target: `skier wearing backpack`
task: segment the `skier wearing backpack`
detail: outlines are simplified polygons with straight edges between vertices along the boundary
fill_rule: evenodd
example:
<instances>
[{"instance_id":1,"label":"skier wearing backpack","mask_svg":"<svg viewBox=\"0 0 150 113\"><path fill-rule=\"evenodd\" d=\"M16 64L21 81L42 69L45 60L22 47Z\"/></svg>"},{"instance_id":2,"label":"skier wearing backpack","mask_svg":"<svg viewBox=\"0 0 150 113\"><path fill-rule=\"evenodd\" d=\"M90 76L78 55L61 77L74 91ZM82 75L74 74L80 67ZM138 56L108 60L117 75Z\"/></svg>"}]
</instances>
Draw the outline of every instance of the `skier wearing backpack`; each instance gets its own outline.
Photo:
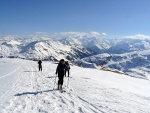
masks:
<instances>
[{"instance_id":1,"label":"skier wearing backpack","mask_svg":"<svg viewBox=\"0 0 150 113\"><path fill-rule=\"evenodd\" d=\"M61 59L59 62L59 63L56 70L56 74L58 74L58 90L62 90L63 81L65 73L66 66L65 63L64 59Z\"/></svg>"},{"instance_id":2,"label":"skier wearing backpack","mask_svg":"<svg viewBox=\"0 0 150 113\"><path fill-rule=\"evenodd\" d=\"M42 61L40 59L38 62L39 71L42 71Z\"/></svg>"},{"instance_id":3,"label":"skier wearing backpack","mask_svg":"<svg viewBox=\"0 0 150 113\"><path fill-rule=\"evenodd\" d=\"M68 61L65 62L66 66L65 72L65 76L66 78L66 73L68 73L68 77L69 77L70 71L70 66Z\"/></svg>"}]
</instances>

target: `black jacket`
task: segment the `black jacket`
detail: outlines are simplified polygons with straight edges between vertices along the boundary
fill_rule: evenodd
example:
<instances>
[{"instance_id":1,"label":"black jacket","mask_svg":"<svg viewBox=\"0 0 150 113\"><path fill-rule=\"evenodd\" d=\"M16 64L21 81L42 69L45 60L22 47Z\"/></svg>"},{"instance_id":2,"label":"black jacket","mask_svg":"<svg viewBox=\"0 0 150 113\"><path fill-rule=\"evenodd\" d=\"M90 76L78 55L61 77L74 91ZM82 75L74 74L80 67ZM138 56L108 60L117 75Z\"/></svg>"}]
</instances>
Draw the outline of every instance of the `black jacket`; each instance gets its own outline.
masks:
<instances>
[{"instance_id":1,"label":"black jacket","mask_svg":"<svg viewBox=\"0 0 150 113\"><path fill-rule=\"evenodd\" d=\"M58 64L57 68L56 69L56 75L59 71L63 71L68 68L67 67L65 64Z\"/></svg>"},{"instance_id":2,"label":"black jacket","mask_svg":"<svg viewBox=\"0 0 150 113\"><path fill-rule=\"evenodd\" d=\"M38 64L41 65L42 63L41 59L40 61L39 59Z\"/></svg>"},{"instance_id":3,"label":"black jacket","mask_svg":"<svg viewBox=\"0 0 150 113\"><path fill-rule=\"evenodd\" d=\"M69 70L70 68L70 67L69 63L65 63L66 67L66 70Z\"/></svg>"}]
</instances>

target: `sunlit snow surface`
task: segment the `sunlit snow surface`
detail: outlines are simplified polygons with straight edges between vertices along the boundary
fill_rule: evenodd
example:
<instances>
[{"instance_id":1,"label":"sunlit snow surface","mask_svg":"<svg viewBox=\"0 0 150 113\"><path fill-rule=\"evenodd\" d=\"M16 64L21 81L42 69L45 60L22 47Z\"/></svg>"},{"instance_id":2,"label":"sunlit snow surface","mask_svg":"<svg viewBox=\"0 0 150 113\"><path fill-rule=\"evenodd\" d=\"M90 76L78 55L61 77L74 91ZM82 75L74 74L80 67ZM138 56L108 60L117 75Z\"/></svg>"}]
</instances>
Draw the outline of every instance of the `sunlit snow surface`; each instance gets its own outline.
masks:
<instances>
[{"instance_id":1,"label":"sunlit snow surface","mask_svg":"<svg viewBox=\"0 0 150 113\"><path fill-rule=\"evenodd\" d=\"M69 78L69 86L67 89L67 84L68 78L64 78L64 87L63 87L66 91L65 93L61 93L57 90L53 90L54 86L55 76L55 70L57 65L50 62L43 62L43 72L39 72L37 66L37 62L18 59L12 59L0 58L0 87L1 85L0 92L0 113L61 113L120 113L150 113L150 80L141 79L119 74L114 73L107 71L103 71L96 69L82 68L75 66L71 66L71 78Z\"/></svg>"}]
</instances>

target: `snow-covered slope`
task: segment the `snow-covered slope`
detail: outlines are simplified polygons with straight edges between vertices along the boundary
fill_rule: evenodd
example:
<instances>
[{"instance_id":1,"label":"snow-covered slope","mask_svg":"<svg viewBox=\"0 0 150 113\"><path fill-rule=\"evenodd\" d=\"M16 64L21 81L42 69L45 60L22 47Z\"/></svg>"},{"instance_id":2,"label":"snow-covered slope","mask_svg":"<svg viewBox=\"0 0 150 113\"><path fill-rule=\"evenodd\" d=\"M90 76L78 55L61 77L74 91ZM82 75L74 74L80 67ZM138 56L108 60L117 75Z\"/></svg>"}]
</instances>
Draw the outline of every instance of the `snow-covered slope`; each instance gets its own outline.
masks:
<instances>
[{"instance_id":1,"label":"snow-covered slope","mask_svg":"<svg viewBox=\"0 0 150 113\"><path fill-rule=\"evenodd\" d=\"M80 44L80 42L74 39L72 40L72 44L70 40L71 39L65 40L53 40L49 38L42 39L38 39L32 38L33 39L19 40L20 41L12 40L2 40L0 43L1 43L0 48L0 55L5 57L12 56L13 56L26 59L30 59L37 60L35 59L53 60L58 60L62 58L70 60L73 60L79 58L83 58L83 57L92 55L92 53L93 52L89 51ZM65 43L68 42L70 43Z\"/></svg>"},{"instance_id":2,"label":"snow-covered slope","mask_svg":"<svg viewBox=\"0 0 150 113\"><path fill-rule=\"evenodd\" d=\"M83 36L82 38L80 37L58 38L60 39L50 38L43 38L37 37L21 39L10 39L0 40L0 55L2 56L17 55L21 57L23 57L27 59L41 58L42 57L44 59L51 59L52 56L54 58L52 59L57 59L56 56L58 57L59 56L65 58L69 60L74 60L74 59L86 57L92 55L104 53L118 54L122 54L135 51L141 51L145 50L150 49L150 40L146 39L141 40L139 39L110 39L93 37Z\"/></svg>"},{"instance_id":3,"label":"snow-covered slope","mask_svg":"<svg viewBox=\"0 0 150 113\"><path fill-rule=\"evenodd\" d=\"M109 47L107 43L106 46L104 42L102 44L102 41L95 37L87 37L89 38L84 38L80 39L80 40L85 47L90 50L97 54L100 53L101 53L106 50L105 49L106 47L108 50ZM105 45L105 48L103 46Z\"/></svg>"},{"instance_id":4,"label":"snow-covered slope","mask_svg":"<svg viewBox=\"0 0 150 113\"><path fill-rule=\"evenodd\" d=\"M69 87L66 87L68 82L68 78L64 78L64 88L66 91L65 93L61 93L57 90L53 90L54 86L55 76L55 70L57 65L50 62L43 62L43 72L38 72L37 68L37 62L18 59L10 59L2 58L0 61L0 86L1 84L0 93L0 113L61 113L120 113L149 113L150 107L150 89L149 91L150 84L149 80L140 79L120 74L113 73L108 71L104 71L96 69L82 68L75 66L71 67L71 78L69 78Z\"/></svg>"},{"instance_id":5,"label":"snow-covered slope","mask_svg":"<svg viewBox=\"0 0 150 113\"><path fill-rule=\"evenodd\" d=\"M116 43L113 43L112 45L108 50L109 53L116 54L121 54L129 52L137 51L150 49L150 40L146 39L130 39L126 38L124 39L116 39ZM110 40L113 42L114 42L114 40Z\"/></svg>"},{"instance_id":6,"label":"snow-covered slope","mask_svg":"<svg viewBox=\"0 0 150 113\"><path fill-rule=\"evenodd\" d=\"M144 50L142 51L137 51L121 54L100 54L84 58L81 60L91 63L95 63L95 64L110 68L115 69L116 69L120 70L129 74L131 74L137 77L148 78L149 78L150 74L150 69L149 71L150 65L150 50Z\"/></svg>"}]
</instances>

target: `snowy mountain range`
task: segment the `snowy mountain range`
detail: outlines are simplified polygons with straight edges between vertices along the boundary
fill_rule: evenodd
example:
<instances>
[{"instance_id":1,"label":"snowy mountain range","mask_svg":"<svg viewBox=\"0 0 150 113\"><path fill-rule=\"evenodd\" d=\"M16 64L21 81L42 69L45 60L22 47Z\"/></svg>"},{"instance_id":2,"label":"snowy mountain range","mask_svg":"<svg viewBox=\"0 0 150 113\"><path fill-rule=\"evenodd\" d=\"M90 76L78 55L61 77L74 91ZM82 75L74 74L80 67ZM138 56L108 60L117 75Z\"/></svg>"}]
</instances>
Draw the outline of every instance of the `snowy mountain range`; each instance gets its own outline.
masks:
<instances>
[{"instance_id":1,"label":"snowy mountain range","mask_svg":"<svg viewBox=\"0 0 150 113\"><path fill-rule=\"evenodd\" d=\"M42 113L40 112L49 113L117 113L149 113L150 105L150 93L149 89L150 85L149 78L150 74L150 41L147 39L130 39L126 38L118 39L97 38L92 36L76 36L74 37L48 38L39 37L27 38L5 38L0 40L0 63L0 85L2 86L0 89L0 113ZM56 90L58 78L55 74L57 64L51 61L57 61L63 58L69 60L74 64L79 66L71 65L70 77L64 77L63 91L66 91L62 93L58 90ZM37 67L37 61L32 61L37 59L48 60L42 62L43 70L40 72ZM10 57L8 58L2 58L4 57Z\"/></svg>"},{"instance_id":2,"label":"snowy mountain range","mask_svg":"<svg viewBox=\"0 0 150 113\"><path fill-rule=\"evenodd\" d=\"M94 64L93 68L95 65L104 67L116 69L121 71L129 73L129 74L142 75L141 77L147 77L149 74L150 50L150 40L148 39L140 39L122 38L114 39L102 38L98 38L94 36L91 36L83 35L81 36L68 36L56 38L55 37L51 38L41 38L37 37L27 38L2 38L0 41L0 57L16 57L24 59L35 60L41 59L44 60L50 60L57 61L62 58L69 60L73 62L81 61L85 63L86 62Z\"/></svg>"}]
</instances>

